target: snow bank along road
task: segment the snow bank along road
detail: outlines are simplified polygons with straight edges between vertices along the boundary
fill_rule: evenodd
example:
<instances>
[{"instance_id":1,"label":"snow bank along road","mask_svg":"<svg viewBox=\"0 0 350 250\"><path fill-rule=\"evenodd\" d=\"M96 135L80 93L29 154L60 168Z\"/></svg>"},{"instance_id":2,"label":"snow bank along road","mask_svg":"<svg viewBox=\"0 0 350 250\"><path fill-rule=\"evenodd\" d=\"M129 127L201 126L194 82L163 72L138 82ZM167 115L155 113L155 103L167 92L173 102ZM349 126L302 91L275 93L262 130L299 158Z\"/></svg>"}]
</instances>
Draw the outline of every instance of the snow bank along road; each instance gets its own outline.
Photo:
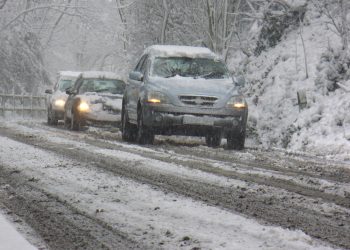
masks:
<instances>
[{"instance_id":1,"label":"snow bank along road","mask_svg":"<svg viewBox=\"0 0 350 250\"><path fill-rule=\"evenodd\" d=\"M143 147L122 142L119 132L111 132L101 129L91 129L81 132L66 131L62 126L50 127L42 122L29 121L25 122L0 122L0 206L19 216L34 229L50 249L236 249L350 249L350 165L345 163L328 161L298 154L249 148L241 152L208 148L200 140L157 139L155 145Z\"/></svg>"}]
</instances>

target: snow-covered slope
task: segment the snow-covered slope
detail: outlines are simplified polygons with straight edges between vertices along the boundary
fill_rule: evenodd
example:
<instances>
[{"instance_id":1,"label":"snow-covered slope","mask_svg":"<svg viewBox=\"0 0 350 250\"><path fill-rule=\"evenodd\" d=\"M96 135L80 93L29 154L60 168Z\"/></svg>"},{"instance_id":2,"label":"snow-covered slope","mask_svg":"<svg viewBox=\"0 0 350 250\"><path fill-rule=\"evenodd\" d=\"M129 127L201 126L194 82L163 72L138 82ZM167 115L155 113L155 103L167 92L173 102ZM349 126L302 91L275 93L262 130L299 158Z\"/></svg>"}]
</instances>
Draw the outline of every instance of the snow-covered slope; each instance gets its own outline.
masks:
<instances>
[{"instance_id":1,"label":"snow-covered slope","mask_svg":"<svg viewBox=\"0 0 350 250\"><path fill-rule=\"evenodd\" d=\"M243 58L238 64L230 63L244 72L248 83L245 90L250 104L249 128L250 136L254 136L261 145L268 147L283 147L292 150L310 152L331 157L337 156L338 159L350 160L350 93L341 88L328 92L319 84L325 76L322 72L327 71L325 63L321 63L323 54L331 48L337 50L340 46L340 38L325 25L325 17L322 17L312 4L309 4L306 14L303 27L290 29L276 47L264 52L258 57ZM307 105L305 109L299 110L297 95L297 91L305 91L307 99ZM306 75L305 56L307 60L308 78ZM304 54L302 39L304 40L306 53Z\"/></svg>"}]
</instances>

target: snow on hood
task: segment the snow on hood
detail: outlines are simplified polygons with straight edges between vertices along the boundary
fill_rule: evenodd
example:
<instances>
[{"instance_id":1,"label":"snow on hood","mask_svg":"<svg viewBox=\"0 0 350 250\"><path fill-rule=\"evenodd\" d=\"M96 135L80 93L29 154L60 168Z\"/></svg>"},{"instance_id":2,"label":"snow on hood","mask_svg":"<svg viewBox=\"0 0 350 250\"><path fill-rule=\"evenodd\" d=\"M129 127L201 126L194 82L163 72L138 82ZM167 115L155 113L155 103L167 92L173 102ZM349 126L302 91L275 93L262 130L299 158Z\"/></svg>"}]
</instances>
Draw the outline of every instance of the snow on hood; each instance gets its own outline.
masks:
<instances>
[{"instance_id":1,"label":"snow on hood","mask_svg":"<svg viewBox=\"0 0 350 250\"><path fill-rule=\"evenodd\" d=\"M230 93L234 94L238 94L232 79L231 78L225 79L211 79L197 78L176 76L171 78L153 77L149 77L150 85L154 86L159 90L171 93L175 95L184 95L188 94L195 95L203 95L210 96L214 95L219 96L225 96Z\"/></svg>"},{"instance_id":2,"label":"snow on hood","mask_svg":"<svg viewBox=\"0 0 350 250\"><path fill-rule=\"evenodd\" d=\"M107 106L115 110L121 110L122 106L122 95L116 94L106 93L102 93L88 92L83 95L79 95L80 98L85 101L93 105L96 104L103 104L99 106L103 107L101 106L103 105Z\"/></svg>"},{"instance_id":3,"label":"snow on hood","mask_svg":"<svg viewBox=\"0 0 350 250\"><path fill-rule=\"evenodd\" d=\"M55 91L52 95L52 100L56 100L59 99L66 101L68 97L68 95L66 93L59 90Z\"/></svg>"},{"instance_id":4,"label":"snow on hood","mask_svg":"<svg viewBox=\"0 0 350 250\"><path fill-rule=\"evenodd\" d=\"M155 45L148 47L144 52L144 54L150 54L151 56L158 57L179 57L198 58L218 58L218 56L210 50L208 48L200 47L185 46L163 45Z\"/></svg>"}]
</instances>

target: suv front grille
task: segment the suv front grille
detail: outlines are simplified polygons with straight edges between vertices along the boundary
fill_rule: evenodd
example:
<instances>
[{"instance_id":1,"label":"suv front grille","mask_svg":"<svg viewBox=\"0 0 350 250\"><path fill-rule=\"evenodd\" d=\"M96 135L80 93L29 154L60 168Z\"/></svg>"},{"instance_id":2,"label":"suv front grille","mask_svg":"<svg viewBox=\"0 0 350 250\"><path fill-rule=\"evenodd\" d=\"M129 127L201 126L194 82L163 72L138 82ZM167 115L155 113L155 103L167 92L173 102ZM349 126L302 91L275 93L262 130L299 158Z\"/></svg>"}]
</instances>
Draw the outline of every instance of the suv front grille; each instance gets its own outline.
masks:
<instances>
[{"instance_id":1,"label":"suv front grille","mask_svg":"<svg viewBox=\"0 0 350 250\"><path fill-rule=\"evenodd\" d=\"M197 106L204 106L209 107L214 106L214 105L218 99L217 97L209 96L200 96L182 95L184 96L179 96L180 101L186 105Z\"/></svg>"}]
</instances>

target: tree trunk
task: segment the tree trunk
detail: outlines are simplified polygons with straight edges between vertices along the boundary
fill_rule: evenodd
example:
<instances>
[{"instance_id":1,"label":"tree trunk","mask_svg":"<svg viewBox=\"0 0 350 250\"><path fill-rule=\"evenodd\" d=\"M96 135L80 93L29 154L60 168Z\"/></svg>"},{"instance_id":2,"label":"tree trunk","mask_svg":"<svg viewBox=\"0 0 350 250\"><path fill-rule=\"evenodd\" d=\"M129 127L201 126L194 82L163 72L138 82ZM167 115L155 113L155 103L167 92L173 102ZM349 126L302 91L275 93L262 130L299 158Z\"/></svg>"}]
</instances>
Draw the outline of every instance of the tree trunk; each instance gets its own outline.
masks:
<instances>
[{"instance_id":1,"label":"tree trunk","mask_svg":"<svg viewBox=\"0 0 350 250\"><path fill-rule=\"evenodd\" d=\"M129 38L127 34L128 30L127 27L128 29L127 21L124 13L122 7L121 2L120 0L116 0L116 4L117 4L118 11L121 21L123 25L124 30L122 36L123 34L123 47L125 55L127 54L127 53Z\"/></svg>"},{"instance_id":2,"label":"tree trunk","mask_svg":"<svg viewBox=\"0 0 350 250\"><path fill-rule=\"evenodd\" d=\"M161 44L165 44L166 40L166 32L169 16L169 10L167 2L167 0L163 0L164 14L163 22L162 26L161 37Z\"/></svg>"},{"instance_id":3,"label":"tree trunk","mask_svg":"<svg viewBox=\"0 0 350 250\"><path fill-rule=\"evenodd\" d=\"M349 30L347 22L348 6L347 1L341 0L340 1L341 15L342 31L342 35L341 33L342 38L343 50L346 51L347 51L348 47L349 40L348 42L349 36Z\"/></svg>"}]
</instances>

